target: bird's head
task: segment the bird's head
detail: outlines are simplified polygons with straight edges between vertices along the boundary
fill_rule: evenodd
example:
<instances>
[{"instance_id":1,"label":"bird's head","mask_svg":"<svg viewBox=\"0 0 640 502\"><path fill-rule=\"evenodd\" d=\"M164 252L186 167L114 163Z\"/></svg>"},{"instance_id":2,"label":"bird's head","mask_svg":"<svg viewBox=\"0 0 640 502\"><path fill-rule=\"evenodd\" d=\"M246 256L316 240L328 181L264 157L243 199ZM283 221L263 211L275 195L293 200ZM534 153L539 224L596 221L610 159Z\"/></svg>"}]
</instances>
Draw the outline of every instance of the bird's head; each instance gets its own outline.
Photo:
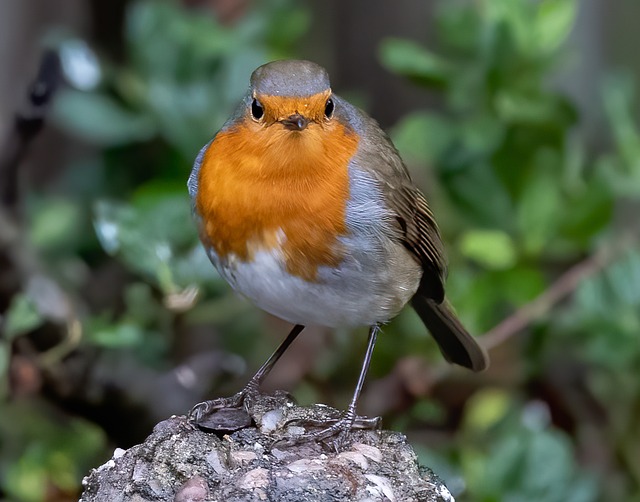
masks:
<instances>
[{"instance_id":1,"label":"bird's head","mask_svg":"<svg viewBox=\"0 0 640 502\"><path fill-rule=\"evenodd\" d=\"M249 97L246 101L246 116L256 123L265 127L276 127L296 133L302 132L309 127L319 126L324 128L333 120L335 103L333 98L328 75L325 69L312 62L300 60L287 60L271 62L257 68L251 76Z\"/></svg>"}]
</instances>

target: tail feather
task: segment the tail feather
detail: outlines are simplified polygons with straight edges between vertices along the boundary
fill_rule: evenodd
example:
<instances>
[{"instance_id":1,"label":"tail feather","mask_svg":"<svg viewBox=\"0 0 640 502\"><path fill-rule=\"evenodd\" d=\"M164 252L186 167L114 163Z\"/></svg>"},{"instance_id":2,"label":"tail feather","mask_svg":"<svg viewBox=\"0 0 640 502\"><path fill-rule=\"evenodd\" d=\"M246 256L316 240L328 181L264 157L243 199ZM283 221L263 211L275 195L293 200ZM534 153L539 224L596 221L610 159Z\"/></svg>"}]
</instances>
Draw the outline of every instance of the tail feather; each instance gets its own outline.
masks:
<instances>
[{"instance_id":1,"label":"tail feather","mask_svg":"<svg viewBox=\"0 0 640 502\"><path fill-rule=\"evenodd\" d=\"M412 305L436 341L443 355L447 361L460 365L475 371L481 371L487 368L489 364L489 360L485 351L467 331L456 316L445 302L440 304L424 296L417 295L412 298Z\"/></svg>"}]
</instances>

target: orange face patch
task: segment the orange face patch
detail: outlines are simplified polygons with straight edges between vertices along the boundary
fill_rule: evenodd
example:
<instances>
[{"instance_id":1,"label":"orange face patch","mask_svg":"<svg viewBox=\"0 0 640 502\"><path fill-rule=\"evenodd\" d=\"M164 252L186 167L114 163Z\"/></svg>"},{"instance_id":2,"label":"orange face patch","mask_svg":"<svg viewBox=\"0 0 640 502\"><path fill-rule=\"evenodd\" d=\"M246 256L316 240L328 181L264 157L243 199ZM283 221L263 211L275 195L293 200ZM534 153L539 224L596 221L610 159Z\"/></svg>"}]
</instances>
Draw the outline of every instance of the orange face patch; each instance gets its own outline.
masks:
<instances>
[{"instance_id":1,"label":"orange face patch","mask_svg":"<svg viewBox=\"0 0 640 502\"><path fill-rule=\"evenodd\" d=\"M258 123L247 117L237 125L217 135L205 154L200 172L196 208L203 221L202 235L222 259L232 254L242 261L250 261L254 252L281 247L289 273L310 280L316 280L319 266L336 266L342 258L338 237L347 233L345 219L349 188L348 164L358 145L357 134L335 120L324 120L325 96L318 95L317 105L300 109L302 98L270 97L261 101L265 111L265 123ZM287 116L297 112L313 120L304 131L289 131L277 122L280 112ZM321 120L314 120L313 109L321 109Z\"/></svg>"},{"instance_id":2,"label":"orange face patch","mask_svg":"<svg viewBox=\"0 0 640 502\"><path fill-rule=\"evenodd\" d=\"M282 120L292 115L297 113L305 117L309 120L321 123L325 121L325 109L327 100L331 95L331 90L326 91L309 97L287 97L268 95L258 95L256 97L263 106L265 114L264 120L267 125L273 124L275 121Z\"/></svg>"}]
</instances>

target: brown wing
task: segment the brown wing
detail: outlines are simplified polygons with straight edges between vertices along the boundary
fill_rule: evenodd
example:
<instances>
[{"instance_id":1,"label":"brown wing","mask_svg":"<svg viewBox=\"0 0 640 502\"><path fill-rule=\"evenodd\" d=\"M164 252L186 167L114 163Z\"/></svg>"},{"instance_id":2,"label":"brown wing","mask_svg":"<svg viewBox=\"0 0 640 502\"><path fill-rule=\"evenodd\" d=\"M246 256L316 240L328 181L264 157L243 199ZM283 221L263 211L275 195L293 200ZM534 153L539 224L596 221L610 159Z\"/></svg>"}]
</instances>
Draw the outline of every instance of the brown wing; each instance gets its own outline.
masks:
<instances>
[{"instance_id":1,"label":"brown wing","mask_svg":"<svg viewBox=\"0 0 640 502\"><path fill-rule=\"evenodd\" d=\"M397 221L401 229L401 243L410 251L422 265L424 272L420 285L419 292L439 303L444 300L444 281L446 277L446 261L438 228L431 211L424 196L411 182L407 175L407 183L400 186L389 192L387 201L390 207L395 213Z\"/></svg>"},{"instance_id":2,"label":"brown wing","mask_svg":"<svg viewBox=\"0 0 640 502\"><path fill-rule=\"evenodd\" d=\"M420 284L419 293L440 303L444 300L444 281L446 274L446 262L439 232L432 213L424 196L415 185L397 150L389 138L370 117L360 116L359 125L364 129L356 163L367 168L367 172L375 177L384 195L387 206L391 211L397 223L394 234L422 266L424 272Z\"/></svg>"},{"instance_id":3,"label":"brown wing","mask_svg":"<svg viewBox=\"0 0 640 502\"><path fill-rule=\"evenodd\" d=\"M444 300L444 283L447 272L447 265L442 243L436 222L424 196L417 188L404 186L397 193L397 204L395 208L398 214L398 221L405 227L402 242L418 259L423 266L424 272L420 287L420 292L439 303Z\"/></svg>"},{"instance_id":4,"label":"brown wing","mask_svg":"<svg viewBox=\"0 0 640 502\"><path fill-rule=\"evenodd\" d=\"M369 129L371 141L360 158L376 178L385 196L385 200L397 223L394 234L423 267L423 273L418 290L411 303L433 336L445 358L449 361L476 371L483 371L489 363L486 353L474 338L470 335L444 300L444 284L447 266L439 231L433 215L424 196L413 183L407 170L389 139L376 126Z\"/></svg>"}]
</instances>

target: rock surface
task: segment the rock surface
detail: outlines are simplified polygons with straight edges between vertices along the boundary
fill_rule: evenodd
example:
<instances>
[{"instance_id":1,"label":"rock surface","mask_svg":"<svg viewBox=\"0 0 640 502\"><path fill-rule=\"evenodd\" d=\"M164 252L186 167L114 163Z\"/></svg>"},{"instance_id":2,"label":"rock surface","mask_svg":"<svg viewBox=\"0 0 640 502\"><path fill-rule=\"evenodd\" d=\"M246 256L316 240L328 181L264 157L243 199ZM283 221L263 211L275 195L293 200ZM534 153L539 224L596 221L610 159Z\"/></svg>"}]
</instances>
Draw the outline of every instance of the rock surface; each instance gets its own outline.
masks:
<instances>
[{"instance_id":1,"label":"rock surface","mask_svg":"<svg viewBox=\"0 0 640 502\"><path fill-rule=\"evenodd\" d=\"M305 419L323 419L337 416L337 411L323 405L298 407L284 393L273 396L261 396L251 410L252 425L227 435L201 431L189 423L185 417L173 417L158 424L145 442L126 451L117 449L111 460L93 471L83 480L84 490L80 502L141 502L152 501L197 502L214 501L229 502L268 501L288 502L299 501L331 502L344 501L450 502L454 500L445 486L431 471L418 465L416 456L403 434L387 431L353 431L342 436L339 445L308 442L298 445L287 444L283 440L304 432L305 428L290 421Z\"/></svg>"}]
</instances>

